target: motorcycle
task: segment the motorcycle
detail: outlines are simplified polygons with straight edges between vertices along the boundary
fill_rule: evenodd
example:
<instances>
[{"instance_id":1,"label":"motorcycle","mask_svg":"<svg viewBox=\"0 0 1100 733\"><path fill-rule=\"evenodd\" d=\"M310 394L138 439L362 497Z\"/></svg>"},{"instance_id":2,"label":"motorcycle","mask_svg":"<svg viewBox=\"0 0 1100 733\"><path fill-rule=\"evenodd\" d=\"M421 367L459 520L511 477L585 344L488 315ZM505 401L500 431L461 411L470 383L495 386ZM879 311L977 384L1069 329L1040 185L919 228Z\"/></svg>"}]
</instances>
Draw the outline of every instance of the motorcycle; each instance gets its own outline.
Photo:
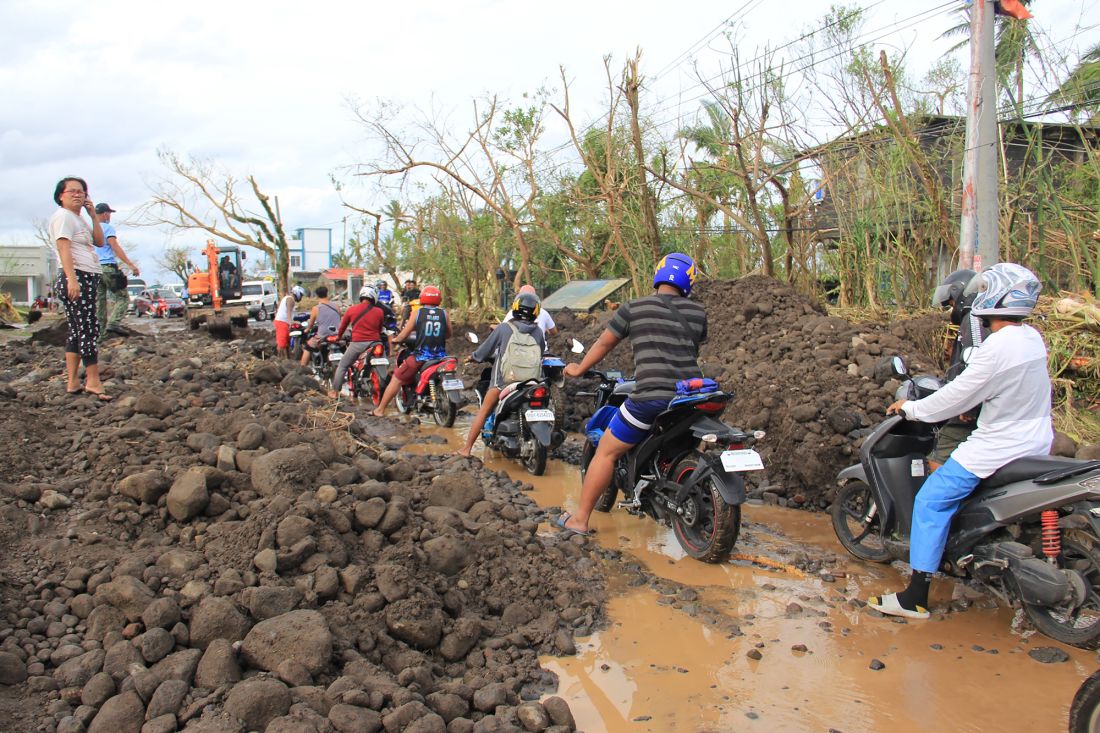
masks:
<instances>
[{"instance_id":1,"label":"motorcycle","mask_svg":"<svg viewBox=\"0 0 1100 733\"><path fill-rule=\"evenodd\" d=\"M422 363L412 384L402 386L397 393L395 401L399 411L403 414L430 414L440 427L450 427L454 424L458 408L463 402L464 383L456 374L458 362L454 356L445 356ZM398 356L397 363L402 363L409 356L408 349L402 349Z\"/></svg>"},{"instance_id":2,"label":"motorcycle","mask_svg":"<svg viewBox=\"0 0 1100 733\"><path fill-rule=\"evenodd\" d=\"M507 385L502 390L493 413L486 420L481 436L487 448L500 451L507 458L518 458L526 470L533 475L544 475L549 451L564 442L564 432L558 429L556 415L552 403L551 385L564 385L564 361L554 355L543 355L541 377ZM492 365L483 369L475 388L480 407L491 383ZM476 344L479 340L475 333L467 333L467 339Z\"/></svg>"},{"instance_id":3,"label":"motorcycle","mask_svg":"<svg viewBox=\"0 0 1100 733\"><path fill-rule=\"evenodd\" d=\"M1039 632L1066 644L1092 649L1100 643L1100 462L1041 455L1016 459L981 481L977 489L962 503L952 522L941 566L944 572L982 587L1013 607L1021 607ZM842 470L837 479L842 485L831 508L832 522L839 541L854 557L874 562L907 561L914 500L927 475L926 458L934 444L936 426L891 415L863 440L859 463ZM917 400L943 386L940 380L926 376L907 378L898 395ZM908 377L904 362L896 356L891 364L896 378Z\"/></svg>"},{"instance_id":4,"label":"motorcycle","mask_svg":"<svg viewBox=\"0 0 1100 733\"><path fill-rule=\"evenodd\" d=\"M386 354L386 345L382 342L375 342L369 347L349 366L346 380L352 395L356 400L364 400L369 399L376 408L389 381L390 363L389 358Z\"/></svg>"},{"instance_id":5,"label":"motorcycle","mask_svg":"<svg viewBox=\"0 0 1100 733\"><path fill-rule=\"evenodd\" d=\"M700 392L678 395L655 420L651 433L625 454L616 464L611 483L597 500L596 511L610 512L620 492L625 499L617 505L636 515L645 515L672 527L677 540L688 556L705 562L718 563L726 560L739 537L742 504L747 500L742 473L764 469L762 459L752 446L765 435L761 430L751 434L727 425L718 419L734 396L708 380L698 380L709 383ZM623 378L622 372L590 370L585 374L600 379L595 392L577 392L578 396L594 396L596 410L585 427L586 440L581 459L581 474L585 475L601 439L616 412L635 389L635 380ZM722 448L721 452L707 451L710 447Z\"/></svg>"},{"instance_id":6,"label":"motorcycle","mask_svg":"<svg viewBox=\"0 0 1100 733\"><path fill-rule=\"evenodd\" d=\"M301 356L302 347L305 337L305 325L309 318L309 313L296 313L293 318L294 322L289 331L289 343L288 352L293 360L297 361Z\"/></svg>"},{"instance_id":7,"label":"motorcycle","mask_svg":"<svg viewBox=\"0 0 1100 733\"><path fill-rule=\"evenodd\" d=\"M324 385L331 383L335 368L343 355L342 345L333 334L320 339L317 350L311 352L309 364L314 376Z\"/></svg>"}]
</instances>

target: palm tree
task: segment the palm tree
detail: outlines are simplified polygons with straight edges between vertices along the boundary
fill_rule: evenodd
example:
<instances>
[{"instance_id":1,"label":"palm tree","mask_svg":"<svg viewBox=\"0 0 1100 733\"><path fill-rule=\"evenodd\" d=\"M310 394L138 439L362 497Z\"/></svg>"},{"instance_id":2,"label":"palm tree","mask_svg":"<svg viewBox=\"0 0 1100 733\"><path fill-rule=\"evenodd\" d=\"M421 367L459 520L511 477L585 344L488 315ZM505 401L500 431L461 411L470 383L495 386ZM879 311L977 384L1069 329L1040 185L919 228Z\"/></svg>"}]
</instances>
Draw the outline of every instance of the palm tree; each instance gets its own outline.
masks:
<instances>
[{"instance_id":1,"label":"palm tree","mask_svg":"<svg viewBox=\"0 0 1100 733\"><path fill-rule=\"evenodd\" d=\"M1004 89L1014 88L1015 94L1007 98L1018 110L1022 108L1024 99L1023 80L1023 67L1028 58L1039 58L1040 50L1027 22L1002 15L995 15L995 58L998 83ZM963 8L959 10L963 21L941 33L941 38L958 38L962 39L949 50L953 52L967 46L970 41L970 18L968 9ZM1020 0L1026 8L1032 4L1032 0Z\"/></svg>"},{"instance_id":2,"label":"palm tree","mask_svg":"<svg viewBox=\"0 0 1100 733\"><path fill-rule=\"evenodd\" d=\"M1089 114L1091 122L1100 123L1100 43L1098 43L1083 54L1077 65L1069 75L1048 98L1048 102L1069 107L1071 112L1075 117L1080 111Z\"/></svg>"}]
</instances>

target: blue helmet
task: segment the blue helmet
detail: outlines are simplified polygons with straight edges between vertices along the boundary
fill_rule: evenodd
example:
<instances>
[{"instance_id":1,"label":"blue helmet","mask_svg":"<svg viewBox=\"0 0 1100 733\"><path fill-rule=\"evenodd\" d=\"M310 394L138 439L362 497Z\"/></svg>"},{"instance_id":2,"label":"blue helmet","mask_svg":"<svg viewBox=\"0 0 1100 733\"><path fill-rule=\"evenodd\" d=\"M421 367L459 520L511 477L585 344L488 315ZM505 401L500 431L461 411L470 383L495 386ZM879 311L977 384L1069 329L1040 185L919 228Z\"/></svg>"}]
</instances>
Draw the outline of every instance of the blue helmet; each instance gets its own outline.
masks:
<instances>
[{"instance_id":1,"label":"blue helmet","mask_svg":"<svg viewBox=\"0 0 1100 733\"><path fill-rule=\"evenodd\" d=\"M687 255L680 253L671 253L662 258L657 265L654 275L653 284L655 288L662 284L669 284L678 288L685 297L689 295L695 280L696 272L693 260Z\"/></svg>"}]
</instances>

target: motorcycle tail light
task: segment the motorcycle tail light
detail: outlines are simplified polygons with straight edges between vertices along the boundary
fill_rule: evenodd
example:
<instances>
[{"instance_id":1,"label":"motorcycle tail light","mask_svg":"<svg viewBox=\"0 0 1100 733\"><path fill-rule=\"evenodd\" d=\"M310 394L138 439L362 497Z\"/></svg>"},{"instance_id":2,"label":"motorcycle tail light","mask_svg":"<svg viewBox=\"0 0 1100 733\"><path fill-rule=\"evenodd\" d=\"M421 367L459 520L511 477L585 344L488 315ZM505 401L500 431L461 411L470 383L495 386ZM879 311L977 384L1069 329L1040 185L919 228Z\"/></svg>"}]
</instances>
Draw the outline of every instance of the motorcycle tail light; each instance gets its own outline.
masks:
<instances>
[{"instance_id":1,"label":"motorcycle tail light","mask_svg":"<svg viewBox=\"0 0 1100 733\"><path fill-rule=\"evenodd\" d=\"M726 407L726 402L703 402L694 406L694 409L698 411L710 414L714 414L721 413Z\"/></svg>"},{"instance_id":2,"label":"motorcycle tail light","mask_svg":"<svg viewBox=\"0 0 1100 733\"><path fill-rule=\"evenodd\" d=\"M450 359L442 362L441 367L442 370L452 372L457 369L457 360L453 359Z\"/></svg>"},{"instance_id":3,"label":"motorcycle tail light","mask_svg":"<svg viewBox=\"0 0 1100 733\"><path fill-rule=\"evenodd\" d=\"M531 396L535 399L544 399L547 395L547 389L542 386L537 386L533 391Z\"/></svg>"},{"instance_id":4,"label":"motorcycle tail light","mask_svg":"<svg viewBox=\"0 0 1100 733\"><path fill-rule=\"evenodd\" d=\"M381 356L384 350L382 344L378 342L373 348L372 352L373 356Z\"/></svg>"},{"instance_id":5,"label":"motorcycle tail light","mask_svg":"<svg viewBox=\"0 0 1100 733\"><path fill-rule=\"evenodd\" d=\"M729 443L727 450L740 450L744 449L744 444L739 442L737 443Z\"/></svg>"}]
</instances>

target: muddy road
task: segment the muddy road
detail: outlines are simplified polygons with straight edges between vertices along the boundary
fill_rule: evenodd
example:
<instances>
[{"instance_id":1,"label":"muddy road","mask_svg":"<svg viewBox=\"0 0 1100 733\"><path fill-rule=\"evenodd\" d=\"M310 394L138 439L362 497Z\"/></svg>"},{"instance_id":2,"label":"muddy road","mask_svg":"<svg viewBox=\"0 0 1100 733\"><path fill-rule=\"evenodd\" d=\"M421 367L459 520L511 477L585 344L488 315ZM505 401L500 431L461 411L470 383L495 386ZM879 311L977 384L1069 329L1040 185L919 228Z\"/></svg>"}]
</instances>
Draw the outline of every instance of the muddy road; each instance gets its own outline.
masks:
<instances>
[{"instance_id":1,"label":"muddy road","mask_svg":"<svg viewBox=\"0 0 1100 733\"><path fill-rule=\"evenodd\" d=\"M685 558L670 529L619 510L595 516L596 543L621 557L607 559L609 627L581 641L576 657L542 657L542 664L560 677L559 694L569 702L580 729L613 733L632 731L914 731L1065 730L1070 702L1079 683L1098 666L1094 655L1033 634L1012 632L1013 614L985 597L952 599L954 584L942 580L933 585L933 620L923 623L873 617L860 603L870 594L905 585L901 575L891 567L866 564L850 558L836 541L827 515L772 506L748 505L734 558L722 565L707 565ZM486 467L531 485L528 495L543 507L573 508L581 479L577 467L553 460L544 477L531 477L517 463L481 453ZM414 452L444 452L457 446L470 417L462 414L452 430L421 426L431 442L406 448ZM1051 646L1066 652L1067 662L1043 664L1028 654Z\"/></svg>"}]
</instances>

